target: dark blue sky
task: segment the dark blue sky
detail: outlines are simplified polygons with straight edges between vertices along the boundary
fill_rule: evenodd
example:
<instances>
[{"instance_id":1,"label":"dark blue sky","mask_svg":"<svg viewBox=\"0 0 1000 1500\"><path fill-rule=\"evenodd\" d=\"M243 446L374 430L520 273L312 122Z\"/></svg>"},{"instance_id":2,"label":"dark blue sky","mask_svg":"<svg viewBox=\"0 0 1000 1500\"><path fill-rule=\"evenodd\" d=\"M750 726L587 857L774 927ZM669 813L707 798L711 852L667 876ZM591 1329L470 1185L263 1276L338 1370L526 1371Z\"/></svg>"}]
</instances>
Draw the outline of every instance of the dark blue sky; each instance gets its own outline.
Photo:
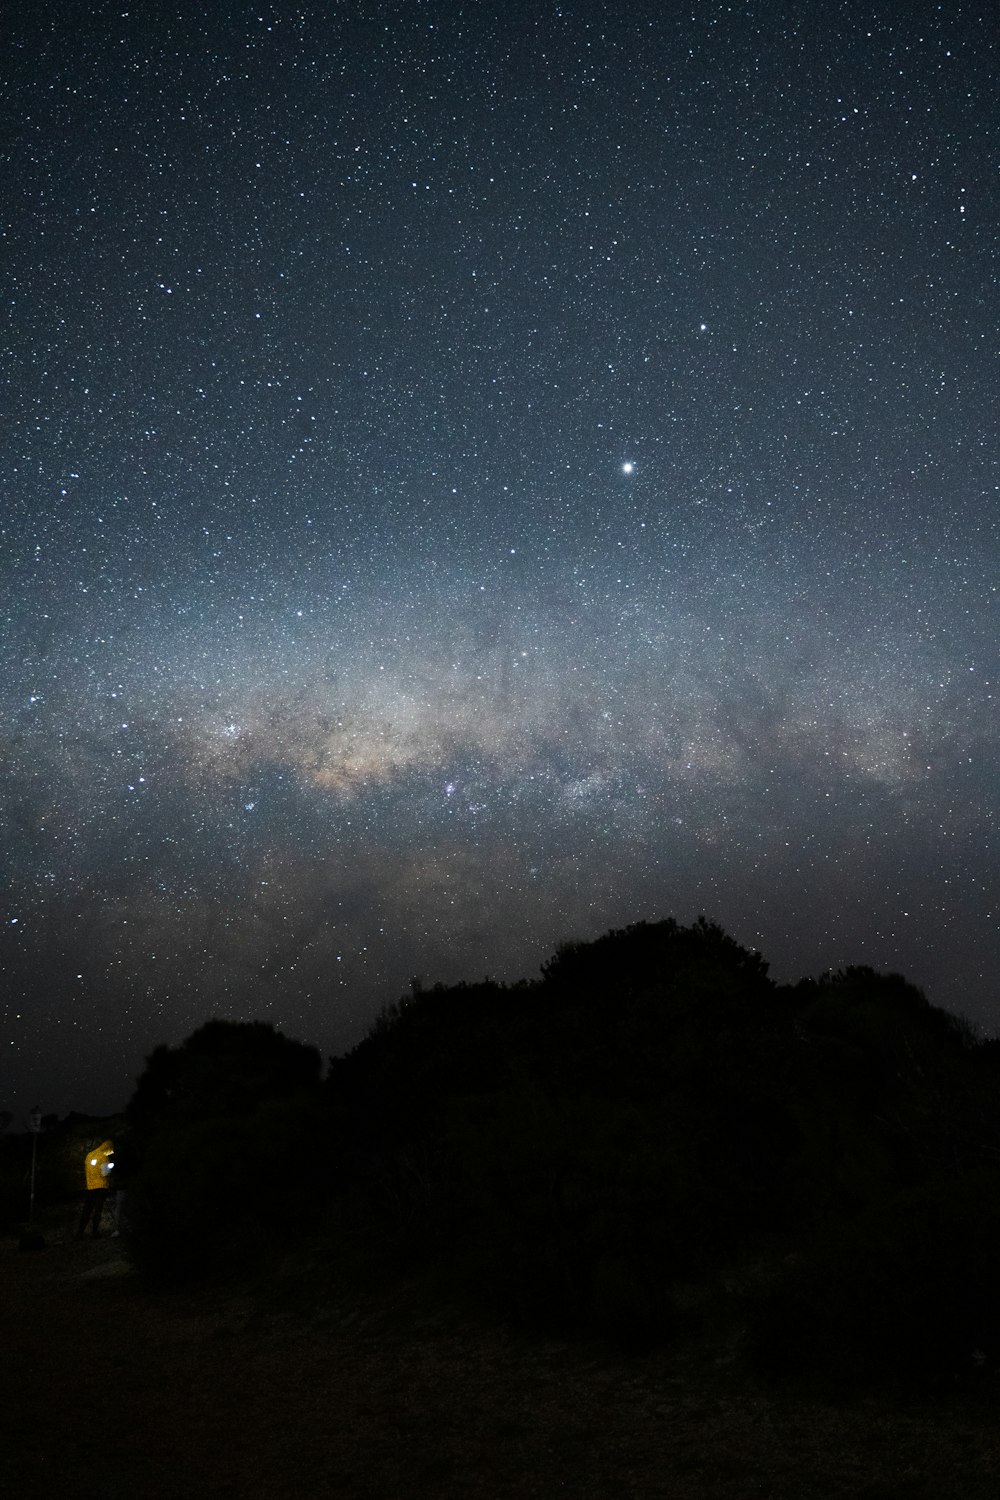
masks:
<instances>
[{"instance_id":1,"label":"dark blue sky","mask_svg":"<svg viewBox=\"0 0 1000 1500\"><path fill-rule=\"evenodd\" d=\"M265 1018L331 1052L349 1047L408 981L532 975L557 942L642 918L707 914L766 955L781 980L854 962L901 970L937 1001L997 1029L998 625L996 15L989 5L398 2L365 6L12 6L5 10L0 378L0 824L4 851L0 955L4 1106L110 1110L126 1098L146 1053L216 1015Z\"/></svg>"}]
</instances>

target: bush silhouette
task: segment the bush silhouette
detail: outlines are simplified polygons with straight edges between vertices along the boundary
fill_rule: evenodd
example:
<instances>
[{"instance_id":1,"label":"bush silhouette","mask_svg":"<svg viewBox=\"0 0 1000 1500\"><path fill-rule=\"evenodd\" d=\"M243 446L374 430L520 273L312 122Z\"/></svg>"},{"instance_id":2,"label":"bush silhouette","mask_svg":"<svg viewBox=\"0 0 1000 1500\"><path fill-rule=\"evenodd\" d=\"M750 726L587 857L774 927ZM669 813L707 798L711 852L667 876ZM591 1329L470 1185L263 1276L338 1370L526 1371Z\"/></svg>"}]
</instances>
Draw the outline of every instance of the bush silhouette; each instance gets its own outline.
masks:
<instances>
[{"instance_id":1,"label":"bush silhouette","mask_svg":"<svg viewBox=\"0 0 1000 1500\"><path fill-rule=\"evenodd\" d=\"M540 983L511 990L492 984L423 991L384 1017L356 1052L332 1067L328 1085L343 1116L345 1142L356 1160L352 1181L386 1234L397 1234L418 1253L451 1256L471 1283L510 1312L554 1329L601 1328L631 1342L677 1323L668 1282L722 1262L783 1210L791 1114L775 1095L775 1081L789 1074L787 1008L779 1007L763 961L705 921L689 929L669 922L639 925L588 945L566 945L545 968Z\"/></svg>"},{"instance_id":2,"label":"bush silhouette","mask_svg":"<svg viewBox=\"0 0 1000 1500\"><path fill-rule=\"evenodd\" d=\"M1000 1355L1000 1288L995 1271L1000 1255L1000 1172L984 1170L923 1185L870 1208L853 1221L834 1225L806 1251L802 1259L762 1301L753 1318L749 1348L752 1363L768 1374L786 1378L809 1378L840 1390L856 1389L875 1380L924 1389L942 1388L987 1368L992 1372Z\"/></svg>"},{"instance_id":3,"label":"bush silhouette","mask_svg":"<svg viewBox=\"0 0 1000 1500\"><path fill-rule=\"evenodd\" d=\"M866 1264L873 1289L893 1263L887 1206L960 1172L981 1171L999 1134L989 1109L994 1077L964 1024L934 1008L902 978L857 968L785 989L770 982L765 961L704 920L687 929L672 922L635 925L587 944L563 945L534 984L509 989L495 984L423 990L385 1015L359 1049L333 1066L328 1082L348 1165L349 1198L366 1205L369 1232L397 1245L401 1259L446 1261L481 1295L535 1326L608 1332L626 1342L666 1336L680 1325L671 1289L678 1281L704 1283L775 1247L840 1246L832 1259L815 1248L758 1320L758 1347L779 1346L780 1307L841 1276L844 1287L860 1279L835 1267ZM923 1267L924 1281L946 1257Z\"/></svg>"},{"instance_id":4,"label":"bush silhouette","mask_svg":"<svg viewBox=\"0 0 1000 1500\"><path fill-rule=\"evenodd\" d=\"M175 1277L245 1265L323 1222L327 1204L337 1200L330 1250L381 1272L426 1266L532 1327L603 1334L634 1348L693 1326L679 1311L770 1269L771 1290L750 1304L752 1357L760 1370L844 1383L864 1375L932 1380L993 1358L1000 1316L988 1276L1000 1244L996 1161L1000 1148L1000 1045L978 1043L963 1023L937 1009L901 977L857 968L781 988L768 979L766 962L708 921L641 923L590 943L562 945L534 983L421 987L383 1015L355 1051L333 1062L321 1087L318 1054L262 1025L211 1022L176 1049L157 1048L129 1106L140 1156L131 1212L136 1256L148 1270Z\"/></svg>"},{"instance_id":5,"label":"bush silhouette","mask_svg":"<svg viewBox=\"0 0 1000 1500\"><path fill-rule=\"evenodd\" d=\"M320 1057L316 1050L288 1039L262 1023L244 1024L212 1021L175 1049L156 1049L128 1107L139 1158L129 1187L127 1223L132 1253L138 1265L151 1276L175 1281L245 1269L271 1250L292 1241L319 1221L329 1194L329 1127L319 1083Z\"/></svg>"},{"instance_id":6,"label":"bush silhouette","mask_svg":"<svg viewBox=\"0 0 1000 1500\"><path fill-rule=\"evenodd\" d=\"M316 1089L320 1081L321 1059L318 1049L288 1038L265 1022L240 1023L214 1019L204 1024L176 1048L160 1046L149 1057L126 1111L129 1122L140 1136L147 1136L168 1125L210 1117L234 1117L253 1112L264 1099L285 1097Z\"/></svg>"}]
</instances>

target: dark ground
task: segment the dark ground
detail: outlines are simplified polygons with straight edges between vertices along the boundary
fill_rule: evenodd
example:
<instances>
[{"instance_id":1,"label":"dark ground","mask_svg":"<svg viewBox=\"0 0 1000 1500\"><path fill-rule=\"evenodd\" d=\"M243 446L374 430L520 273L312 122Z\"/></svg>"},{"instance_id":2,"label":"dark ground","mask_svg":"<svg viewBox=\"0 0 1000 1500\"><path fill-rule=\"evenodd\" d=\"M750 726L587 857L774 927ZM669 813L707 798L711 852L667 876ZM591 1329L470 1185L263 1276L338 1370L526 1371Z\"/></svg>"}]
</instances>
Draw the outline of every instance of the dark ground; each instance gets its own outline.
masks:
<instances>
[{"instance_id":1,"label":"dark ground","mask_svg":"<svg viewBox=\"0 0 1000 1500\"><path fill-rule=\"evenodd\" d=\"M46 1249L23 1254L13 1239L0 1240L0 1338L4 1377L0 1422L0 1494L37 1500L212 1500L235 1496L263 1500L393 1500L633 1497L657 1500L996 1500L1000 1492L1000 1390L907 1404L872 1398L836 1405L754 1383L733 1356L731 1339L637 1358L596 1346L524 1336L457 1305L446 1305L417 1282L378 1292L359 1292L333 1276L314 1255L289 1260L268 1279L236 1288L153 1295L140 1286L117 1239L74 1241L66 1220L46 1229Z\"/></svg>"}]
</instances>

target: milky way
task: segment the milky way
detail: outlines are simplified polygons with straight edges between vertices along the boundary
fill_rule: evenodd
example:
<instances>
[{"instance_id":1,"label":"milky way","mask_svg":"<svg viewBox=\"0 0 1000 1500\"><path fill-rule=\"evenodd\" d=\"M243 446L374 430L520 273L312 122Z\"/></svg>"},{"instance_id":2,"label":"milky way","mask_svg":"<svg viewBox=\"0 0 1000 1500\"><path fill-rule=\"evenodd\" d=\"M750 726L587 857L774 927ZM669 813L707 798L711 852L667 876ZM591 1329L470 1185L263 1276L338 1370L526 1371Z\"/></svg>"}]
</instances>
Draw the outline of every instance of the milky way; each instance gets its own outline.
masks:
<instances>
[{"instance_id":1,"label":"milky way","mask_svg":"<svg viewBox=\"0 0 1000 1500\"><path fill-rule=\"evenodd\" d=\"M643 918L707 914L766 955L781 980L854 962L898 970L987 1029L999 1027L996 826L1000 789L996 351L995 19L974 4L789 6L399 3L218 9L178 2L165 14L13 7L7 17L0 455L2 1107L111 1110L125 1100L145 1054L215 1015L265 1018L333 1053L349 1047L411 980L531 976L557 943Z\"/></svg>"}]
</instances>

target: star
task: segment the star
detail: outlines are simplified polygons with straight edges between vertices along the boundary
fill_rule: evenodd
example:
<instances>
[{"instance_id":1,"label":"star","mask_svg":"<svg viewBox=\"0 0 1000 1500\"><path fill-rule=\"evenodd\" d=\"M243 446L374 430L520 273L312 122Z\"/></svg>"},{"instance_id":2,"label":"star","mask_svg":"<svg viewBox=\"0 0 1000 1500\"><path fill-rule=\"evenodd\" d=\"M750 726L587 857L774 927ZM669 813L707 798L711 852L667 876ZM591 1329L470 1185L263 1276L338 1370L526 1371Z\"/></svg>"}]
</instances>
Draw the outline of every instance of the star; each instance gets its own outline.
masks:
<instances>
[{"instance_id":1,"label":"star","mask_svg":"<svg viewBox=\"0 0 1000 1500\"><path fill-rule=\"evenodd\" d=\"M120 1109L147 1054L209 1015L277 1015L329 1055L351 1047L410 978L529 977L554 946L646 918L709 916L764 952L782 981L844 963L892 967L992 1033L1000 1029L1000 928L991 918L989 830L1000 824L994 608L1000 534L983 437L995 374L972 307L999 260L975 203L974 175L996 91L985 48L966 49L960 85L941 74L938 41L978 35L977 6L927 7L925 42L898 72L893 33L873 28L862 50L837 27L803 37L792 79L753 7L735 7L725 29L697 5L683 28L699 64L675 69L676 28L647 28L635 8L588 0L573 11L602 25L603 67L589 67L585 30L534 6L531 48L498 60L486 7L466 6L462 28L370 34L362 14L272 34L237 7L204 10L196 46L161 55L97 8L84 60L70 32L26 34L10 58L19 98L60 98L57 115L24 108L11 140L27 229L6 246L0 282L18 310L5 335L0 467L17 494L0 517L0 712L4 885L0 914L0 1012L15 1003L27 1018L3 1070L3 1108L29 1112L43 1084L47 1109ZM817 127L829 81L847 74L857 129ZM435 147L441 101L427 81L453 71L447 147ZM336 112L321 89L286 87L297 78L353 77ZM671 103L651 130L652 79L670 74ZM517 107L501 121L492 92L497 65ZM50 195L70 182L74 198L49 233ZM122 148L132 136L170 161L170 192L153 157ZM747 110L748 78L780 111ZM143 76L124 109L118 74ZM202 88L205 57L226 84ZM64 91L85 64L87 96Z\"/></svg>"}]
</instances>

